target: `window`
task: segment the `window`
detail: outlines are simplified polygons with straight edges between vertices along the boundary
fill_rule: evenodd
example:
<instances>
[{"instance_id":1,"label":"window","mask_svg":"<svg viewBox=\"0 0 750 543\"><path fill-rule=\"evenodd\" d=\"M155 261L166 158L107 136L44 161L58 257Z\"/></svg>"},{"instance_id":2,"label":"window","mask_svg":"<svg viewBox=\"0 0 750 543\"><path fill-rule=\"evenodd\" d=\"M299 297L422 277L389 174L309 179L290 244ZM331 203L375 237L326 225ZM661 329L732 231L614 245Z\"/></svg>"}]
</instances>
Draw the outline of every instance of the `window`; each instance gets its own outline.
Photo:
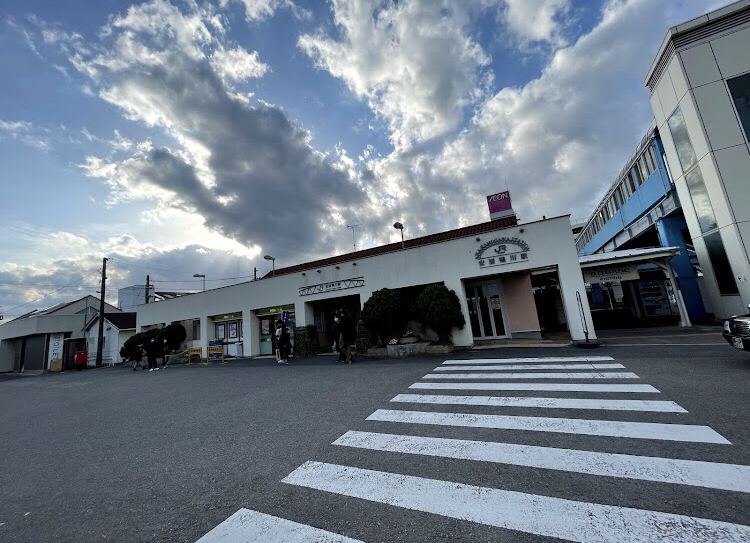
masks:
<instances>
[{"instance_id":1,"label":"window","mask_svg":"<svg viewBox=\"0 0 750 543\"><path fill-rule=\"evenodd\" d=\"M643 181L640 175L639 169L635 167L631 169L631 175L635 177L633 178L636 180L637 186L641 186L643 183Z\"/></svg>"},{"instance_id":2,"label":"window","mask_svg":"<svg viewBox=\"0 0 750 543\"><path fill-rule=\"evenodd\" d=\"M640 169L642 178L644 182L650 177L650 173L645 162L645 159L643 155L638 159L638 160L637 164Z\"/></svg>"},{"instance_id":3,"label":"window","mask_svg":"<svg viewBox=\"0 0 750 543\"><path fill-rule=\"evenodd\" d=\"M630 173L629 171L626 180L626 182L629 188L631 194L635 193L637 189L637 186L633 178L632 170Z\"/></svg>"},{"instance_id":4,"label":"window","mask_svg":"<svg viewBox=\"0 0 750 543\"><path fill-rule=\"evenodd\" d=\"M690 169L697 161L696 155L688 134L687 128L681 110L678 108L673 115L669 118L668 123L674 142L676 149L683 171Z\"/></svg>"},{"instance_id":5,"label":"window","mask_svg":"<svg viewBox=\"0 0 750 543\"><path fill-rule=\"evenodd\" d=\"M648 156L650 160L653 165L653 171L656 171L658 168L658 160L657 160L655 151L653 145L648 146Z\"/></svg>"},{"instance_id":6,"label":"window","mask_svg":"<svg viewBox=\"0 0 750 543\"><path fill-rule=\"evenodd\" d=\"M619 190L616 188L612 195L611 199L615 207L615 211L619 210L622 204L621 197L619 193Z\"/></svg>"},{"instance_id":7,"label":"window","mask_svg":"<svg viewBox=\"0 0 750 543\"><path fill-rule=\"evenodd\" d=\"M707 190L699 166L685 174L685 178L698 220L701 231L703 233L717 228L717 224Z\"/></svg>"},{"instance_id":8,"label":"window","mask_svg":"<svg viewBox=\"0 0 750 543\"><path fill-rule=\"evenodd\" d=\"M750 139L750 74L746 74L726 81L741 124L744 130L746 139Z\"/></svg>"},{"instance_id":9,"label":"window","mask_svg":"<svg viewBox=\"0 0 750 543\"><path fill-rule=\"evenodd\" d=\"M625 202L631 197L632 193L626 178L626 180L621 183L620 186L620 190L623 196L624 203Z\"/></svg>"},{"instance_id":10,"label":"window","mask_svg":"<svg viewBox=\"0 0 750 543\"><path fill-rule=\"evenodd\" d=\"M739 293L730 264L728 260L720 233L718 231L703 237L706 247L716 279L720 293L723 295L734 295Z\"/></svg>"}]
</instances>

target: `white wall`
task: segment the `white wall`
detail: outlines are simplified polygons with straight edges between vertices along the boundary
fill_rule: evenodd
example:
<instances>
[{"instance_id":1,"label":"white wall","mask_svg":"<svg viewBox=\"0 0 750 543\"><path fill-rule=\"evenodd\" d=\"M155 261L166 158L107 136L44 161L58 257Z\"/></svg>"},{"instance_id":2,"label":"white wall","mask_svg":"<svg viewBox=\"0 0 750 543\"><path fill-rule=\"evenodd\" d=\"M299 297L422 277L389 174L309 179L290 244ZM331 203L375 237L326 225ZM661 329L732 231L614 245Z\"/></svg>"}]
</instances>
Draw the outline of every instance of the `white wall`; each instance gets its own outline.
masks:
<instances>
[{"instance_id":1,"label":"white wall","mask_svg":"<svg viewBox=\"0 0 750 543\"><path fill-rule=\"evenodd\" d=\"M380 255L330 266L289 274L193 294L137 307L137 330L152 325L197 317L201 318L201 345L205 354L210 331L207 325L207 316L242 311L244 324L245 355L258 355L257 321L251 313L258 309L294 303L298 327L310 324L310 303L319 300L359 294L362 305L375 290L443 282L458 294L467 323L463 330L455 330L453 340L457 346L468 346L473 343L462 280L485 277L537 268L557 267L562 285L562 293L572 339L583 340L584 336L575 293L580 291L584 312L587 316L590 338L595 339L577 255L568 217L564 216L434 244ZM497 237L518 237L530 245L529 260L481 269L474 255L482 244ZM364 276L365 286L307 296L299 296L300 287L315 285Z\"/></svg>"}]
</instances>

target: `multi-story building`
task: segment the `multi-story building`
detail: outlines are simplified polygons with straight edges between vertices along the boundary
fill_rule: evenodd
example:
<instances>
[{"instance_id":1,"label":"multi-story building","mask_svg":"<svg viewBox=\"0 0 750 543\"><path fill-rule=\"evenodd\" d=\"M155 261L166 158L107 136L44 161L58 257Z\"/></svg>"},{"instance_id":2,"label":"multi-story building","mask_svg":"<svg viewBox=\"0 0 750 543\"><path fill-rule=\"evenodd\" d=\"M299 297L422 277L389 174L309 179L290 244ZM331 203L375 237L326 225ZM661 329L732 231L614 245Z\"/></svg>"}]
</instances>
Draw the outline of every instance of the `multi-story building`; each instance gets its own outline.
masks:
<instances>
[{"instance_id":1,"label":"multi-story building","mask_svg":"<svg viewBox=\"0 0 750 543\"><path fill-rule=\"evenodd\" d=\"M747 246L750 241L750 149L747 144L750 133L750 0L741 0L669 29L643 84L650 90L650 100L663 146L666 164L673 180L702 276L701 287L706 311L720 318L745 312L750 299L750 263Z\"/></svg>"}]
</instances>

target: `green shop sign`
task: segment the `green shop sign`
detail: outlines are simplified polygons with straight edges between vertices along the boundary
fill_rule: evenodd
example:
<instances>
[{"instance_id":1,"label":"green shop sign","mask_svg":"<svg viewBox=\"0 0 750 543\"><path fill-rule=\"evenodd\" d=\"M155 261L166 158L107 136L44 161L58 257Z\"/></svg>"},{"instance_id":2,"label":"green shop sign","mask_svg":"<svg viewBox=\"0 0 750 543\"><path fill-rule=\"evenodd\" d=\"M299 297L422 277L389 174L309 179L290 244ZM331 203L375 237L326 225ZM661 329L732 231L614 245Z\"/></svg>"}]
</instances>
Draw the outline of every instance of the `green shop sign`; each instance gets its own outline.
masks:
<instances>
[{"instance_id":1,"label":"green shop sign","mask_svg":"<svg viewBox=\"0 0 750 543\"><path fill-rule=\"evenodd\" d=\"M275 314L279 314L283 311L294 311L295 309L294 304L285 305L276 307L267 308L256 310L256 315L260 316L264 315Z\"/></svg>"},{"instance_id":2,"label":"green shop sign","mask_svg":"<svg viewBox=\"0 0 750 543\"><path fill-rule=\"evenodd\" d=\"M218 315L210 317L214 322L218 321L235 320L242 318L242 311L233 313Z\"/></svg>"}]
</instances>

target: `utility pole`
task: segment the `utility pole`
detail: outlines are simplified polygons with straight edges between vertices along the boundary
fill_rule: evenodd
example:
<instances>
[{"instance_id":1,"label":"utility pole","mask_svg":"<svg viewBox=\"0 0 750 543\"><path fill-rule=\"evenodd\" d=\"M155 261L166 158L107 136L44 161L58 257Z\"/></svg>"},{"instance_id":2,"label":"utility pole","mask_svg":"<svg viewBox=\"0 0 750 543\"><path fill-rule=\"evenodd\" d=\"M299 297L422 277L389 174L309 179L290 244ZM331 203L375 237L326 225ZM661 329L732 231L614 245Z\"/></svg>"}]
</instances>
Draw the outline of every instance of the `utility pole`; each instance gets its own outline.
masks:
<instances>
[{"instance_id":1,"label":"utility pole","mask_svg":"<svg viewBox=\"0 0 750 543\"><path fill-rule=\"evenodd\" d=\"M146 282L146 286L145 303L148 304L149 302L150 279L150 275L147 275Z\"/></svg>"},{"instance_id":2,"label":"utility pole","mask_svg":"<svg viewBox=\"0 0 750 543\"><path fill-rule=\"evenodd\" d=\"M108 259L104 257L103 262L101 283L100 298L99 323L96 361L97 367L102 365L103 346L104 338L104 318L105 304L106 270L106 264Z\"/></svg>"}]
</instances>

